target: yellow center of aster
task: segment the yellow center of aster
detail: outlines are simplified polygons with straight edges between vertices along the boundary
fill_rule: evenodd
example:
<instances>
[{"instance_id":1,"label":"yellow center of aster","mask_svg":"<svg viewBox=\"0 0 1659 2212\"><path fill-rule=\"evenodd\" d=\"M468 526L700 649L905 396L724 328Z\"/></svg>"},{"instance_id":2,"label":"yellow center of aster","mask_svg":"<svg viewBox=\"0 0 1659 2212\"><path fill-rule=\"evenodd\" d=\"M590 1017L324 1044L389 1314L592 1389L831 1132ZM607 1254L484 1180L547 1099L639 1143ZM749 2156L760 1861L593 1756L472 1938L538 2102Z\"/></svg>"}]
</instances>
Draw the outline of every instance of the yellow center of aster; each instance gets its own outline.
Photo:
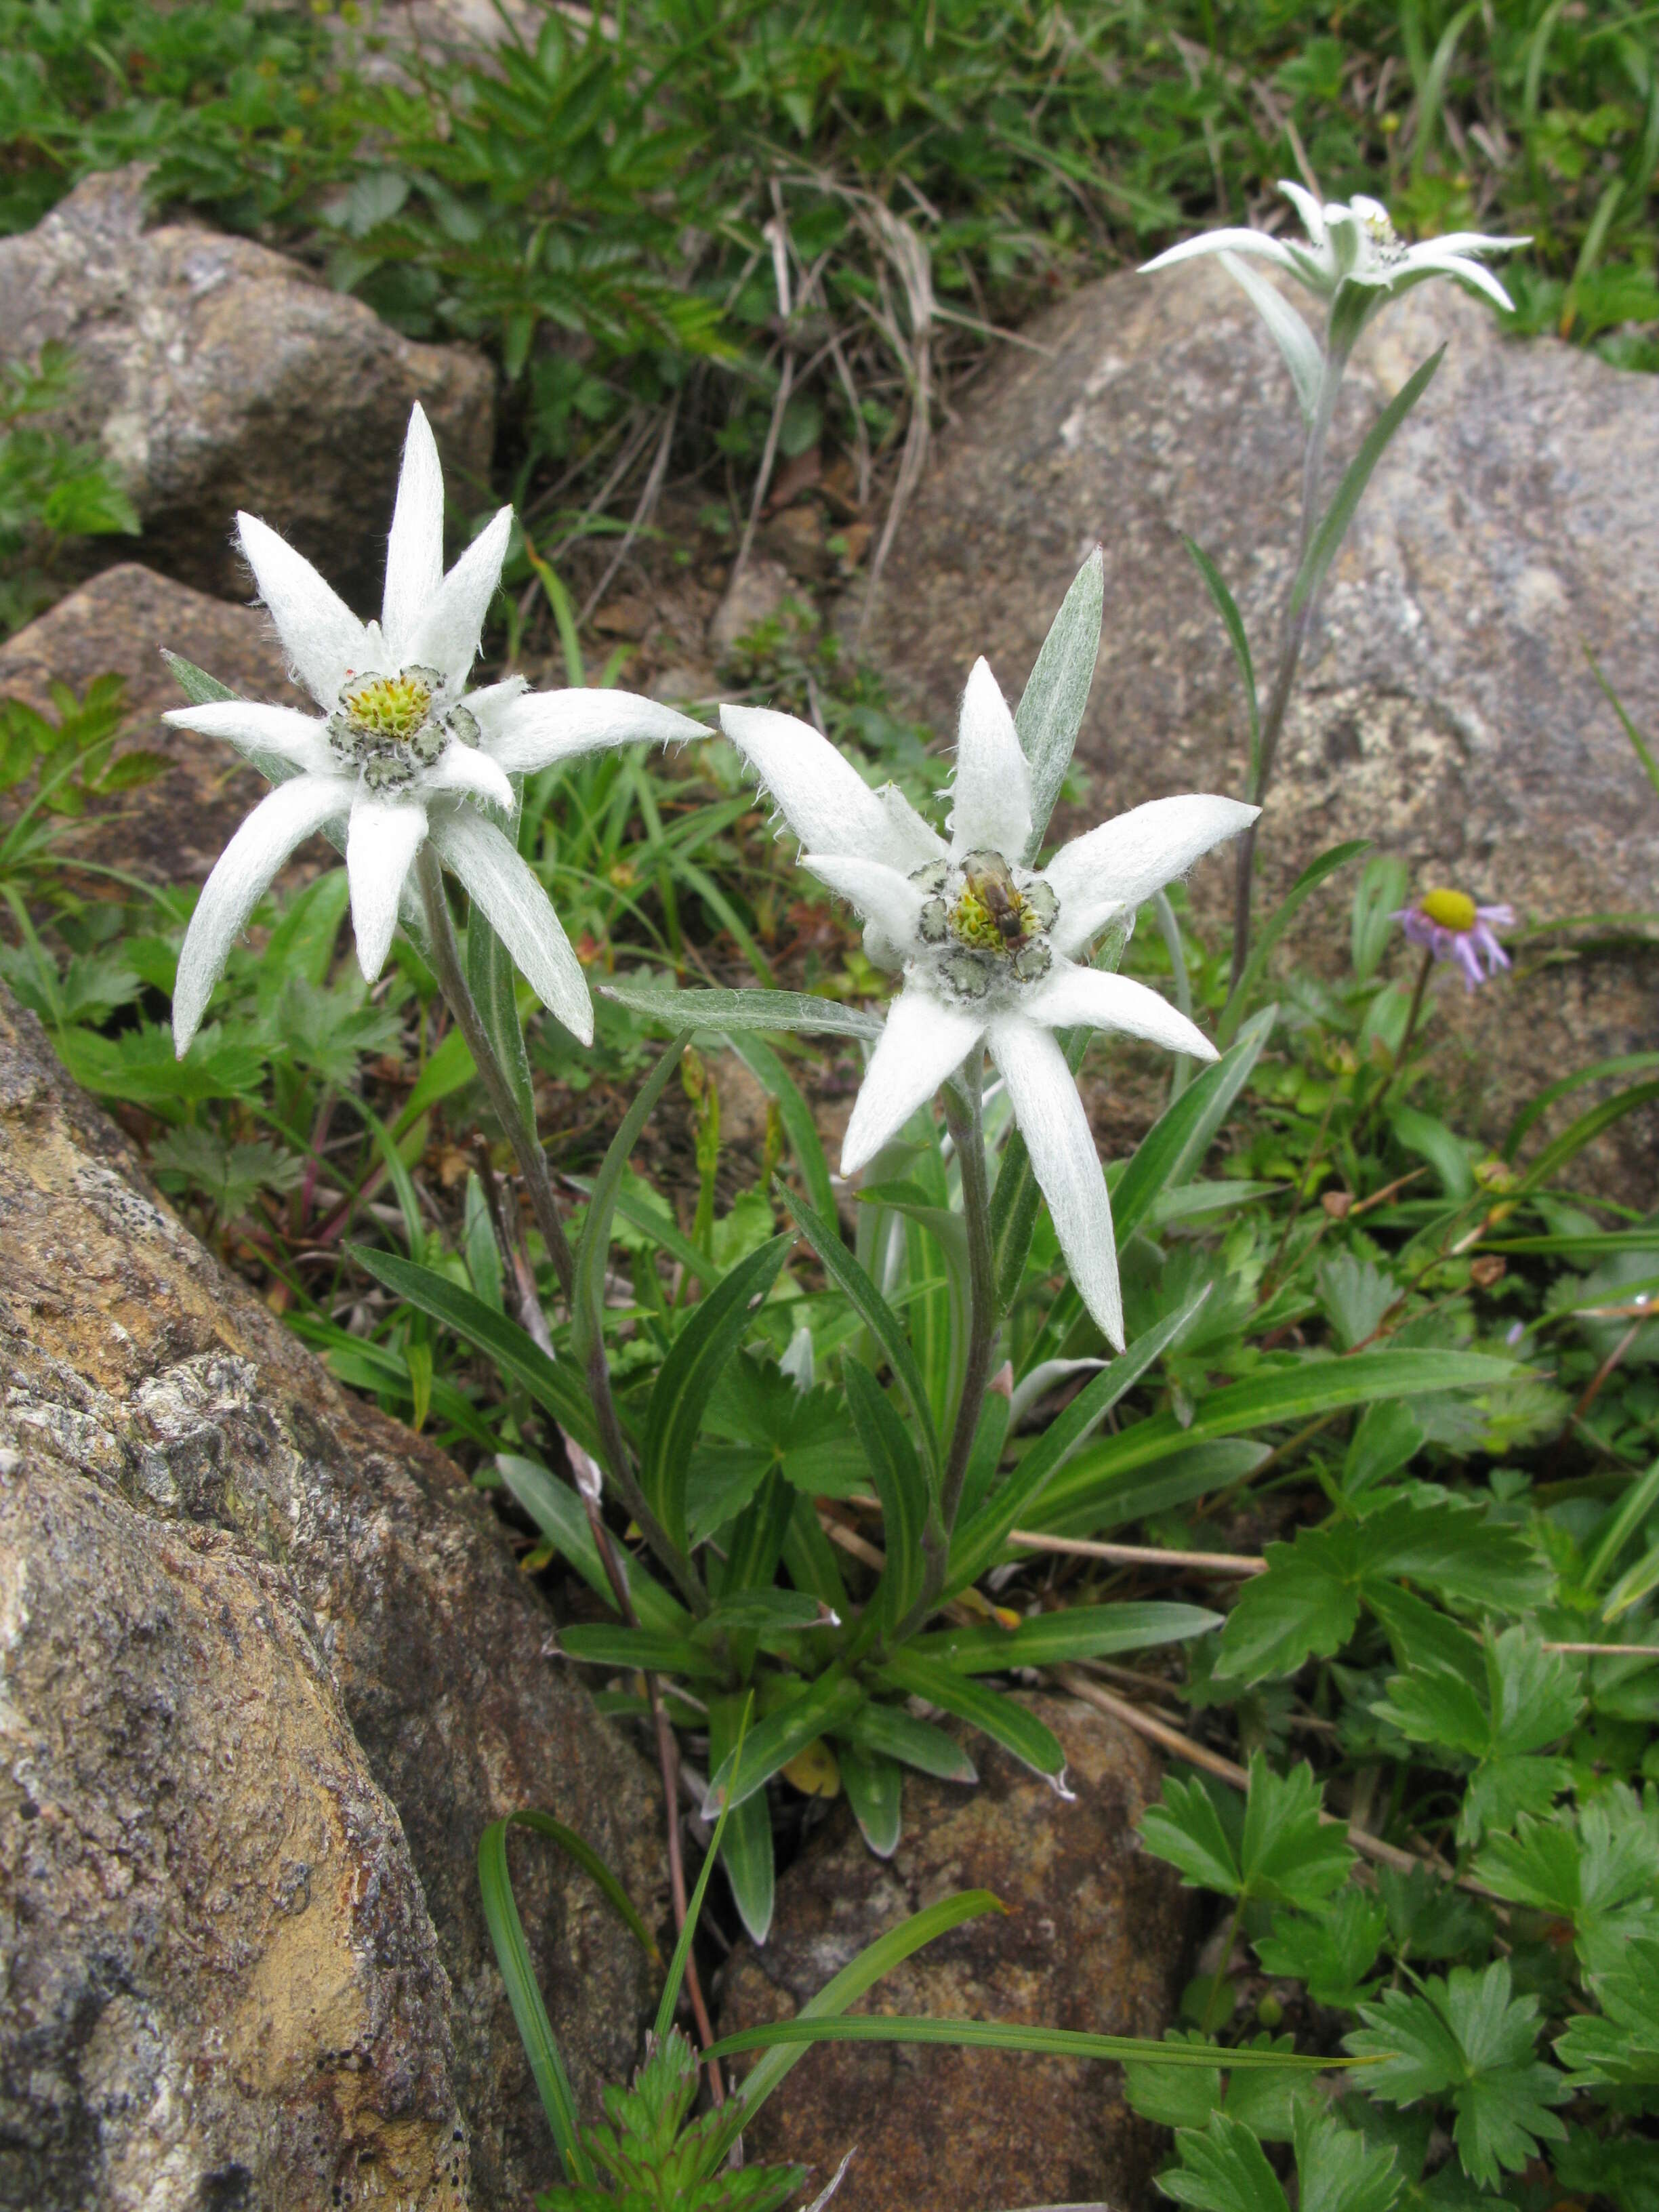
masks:
<instances>
[{"instance_id":1,"label":"yellow center of aster","mask_svg":"<svg viewBox=\"0 0 1659 2212\"><path fill-rule=\"evenodd\" d=\"M1476 904L1467 894L1453 890L1442 888L1431 890L1419 901L1419 909L1425 916L1437 926L1462 933L1474 929L1477 917Z\"/></svg>"},{"instance_id":2,"label":"yellow center of aster","mask_svg":"<svg viewBox=\"0 0 1659 2212\"><path fill-rule=\"evenodd\" d=\"M433 696L431 686L418 674L406 670L395 676L374 676L341 695L340 711L361 731L392 742L406 742L420 731L428 718Z\"/></svg>"}]
</instances>

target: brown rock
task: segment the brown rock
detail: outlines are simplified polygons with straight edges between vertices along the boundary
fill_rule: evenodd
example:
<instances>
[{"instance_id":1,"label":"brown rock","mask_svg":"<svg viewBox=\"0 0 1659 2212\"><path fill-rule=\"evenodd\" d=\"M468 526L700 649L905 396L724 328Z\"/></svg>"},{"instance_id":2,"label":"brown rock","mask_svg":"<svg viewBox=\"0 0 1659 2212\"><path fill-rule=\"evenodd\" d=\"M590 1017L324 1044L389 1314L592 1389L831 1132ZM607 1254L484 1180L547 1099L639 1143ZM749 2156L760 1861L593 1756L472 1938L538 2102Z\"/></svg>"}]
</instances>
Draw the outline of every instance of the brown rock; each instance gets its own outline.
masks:
<instances>
[{"instance_id":1,"label":"brown rock","mask_svg":"<svg viewBox=\"0 0 1659 2212\"><path fill-rule=\"evenodd\" d=\"M86 815L65 824L58 848L68 857L114 862L152 883L202 883L241 820L269 787L228 744L168 726L161 716L185 701L161 654L166 646L246 696L314 711L308 698L289 680L283 653L264 612L210 596L129 562L101 573L0 647L0 696L20 699L56 720L52 685L65 684L79 697L97 677L113 672L125 678L126 717L118 743L165 754L170 764L165 773L125 793L93 803Z\"/></svg>"},{"instance_id":2,"label":"brown rock","mask_svg":"<svg viewBox=\"0 0 1659 2212\"><path fill-rule=\"evenodd\" d=\"M458 508L484 505L493 439L493 380L488 363L463 348L416 343L391 331L362 302L331 290L297 264L253 242L210 231L194 220L149 223L143 167L87 178L31 233L0 240L0 295L7 301L0 359L31 358L47 340L69 344L81 368L81 389L56 427L100 446L140 512L146 562L199 587L228 595L246 592L246 576L228 540L235 510L246 507L288 536L362 611L378 606L392 496L410 408L418 400L431 418Z\"/></svg>"},{"instance_id":3,"label":"brown rock","mask_svg":"<svg viewBox=\"0 0 1659 2212\"><path fill-rule=\"evenodd\" d=\"M764 554L753 553L728 586L709 623L708 635L708 648L718 664L730 658L740 639L779 614L787 600L799 592L792 574L780 562Z\"/></svg>"},{"instance_id":4,"label":"brown rock","mask_svg":"<svg viewBox=\"0 0 1659 2212\"><path fill-rule=\"evenodd\" d=\"M1059 1801L1043 1781L976 1735L970 1746L982 1780L973 1790L906 1773L903 1833L890 1861L872 1857L843 1806L780 1881L774 1931L762 1951L744 1946L726 1972L721 2033L790 2016L864 1946L914 1911L960 1890L985 1886L1004 1900L1007 1916L981 1917L927 1947L853 2008L855 2012L967 2016L1153 2037L1169 2022L1187 1940L1187 1908L1174 1873L1139 1850L1133 1824L1158 1789L1158 1765L1143 1743L1112 1722L1069 1701L1039 1694L1028 1699L1065 1744L1076 1802ZM1139 2199L1156 2157L1158 2137L1123 2104L1118 2078L1102 2066L991 2051L879 2045L826 2046L810 2051L744 2135L750 2157L806 2161L821 2185L854 2142L859 2149L836 2199L837 2212L977 2212L1036 2203Z\"/></svg>"},{"instance_id":5,"label":"brown rock","mask_svg":"<svg viewBox=\"0 0 1659 2212\"><path fill-rule=\"evenodd\" d=\"M0 2053L0 2203L35 2212L153 2204L295 2207L363 2203L380 2191L421 2212L463 2212L470 2202L465 2134L455 2100L447 1984L405 1838L351 1730L316 1635L288 1577L215 1528L161 1525L68 1462L26 1420L0 1458L0 1639L9 1694L0 1729L0 1880L7 1929L7 2002Z\"/></svg>"},{"instance_id":6,"label":"brown rock","mask_svg":"<svg viewBox=\"0 0 1659 2212\"><path fill-rule=\"evenodd\" d=\"M551 1653L552 1616L516 1571L488 1507L441 1451L342 1391L242 1285L225 1273L155 1197L122 1136L67 1082L35 1021L0 991L0 1443L32 1470L40 1452L70 1471L134 1554L135 1587L159 1591L199 1537L223 1572L283 1591L297 1620L308 1616L370 1776L396 1809L430 1915L449 2003L420 1996L428 2048L453 2044L450 2080L469 2141L475 2205L519 2203L550 2177L550 2146L477 1905L475 1850L487 1822L521 1805L550 1809L586 1836L649 1911L660 1886L657 1795L647 1772L596 1717L584 1692ZM592 2111L599 2083L632 2066L648 1979L643 1960L587 1881L549 1850L514 1848L519 1901L554 2025L581 2099ZM83 2071L101 2014L91 2001L65 2017L52 2060L66 2088L36 2103L9 2017L0 2014L0 2067L16 2103L5 2127L40 2143L39 2157L99 2159L106 2125ZM98 1930L70 1912L50 1932L68 1977L83 1970L100 2004L139 1981L145 1924L100 1952ZM192 1770L203 1821L240 1823L248 1763ZM49 1689L55 1728L92 1692L67 1661ZM164 1826L179 1816L161 1775L133 1816ZM13 1577L41 1573L27 1520L22 1551L5 1554ZM238 1688L234 1649L216 1661L224 1696ZM330 2200L303 2192L246 2201L310 2208ZM150 2096L173 2094L159 2045ZM35 2199L43 2212L88 2201ZM208 1601L178 1598L192 1619Z\"/></svg>"},{"instance_id":7,"label":"brown rock","mask_svg":"<svg viewBox=\"0 0 1659 2212\"><path fill-rule=\"evenodd\" d=\"M1264 906L1322 849L1360 835L1407 857L1418 890L1447 880L1535 920L1653 906L1659 811L1583 657L1588 645L1641 727L1659 726L1659 659L1652 653L1650 579L1659 563L1659 418L1651 383L1552 340L1506 341L1488 311L1449 284L1435 284L1392 306L1358 349L1338 419L1334 451L1345 464L1382 403L1439 343L1449 342L1441 371L1379 467L1333 574L1292 708L1261 837ZM1212 263L1145 277L1131 273L1087 287L1031 326L1042 354L1010 350L940 446L887 569L876 641L880 657L940 732L951 730L969 666L983 652L1016 697L1066 585L1097 539L1106 559L1106 630L1079 758L1094 776L1088 819L1182 789L1239 790L1245 743L1242 699L1225 636L1180 540L1189 533L1215 558L1245 614L1260 672L1271 667L1272 620L1293 559L1301 435L1284 367L1249 304ZM1524 972L1467 1000L1448 975L1437 999L1457 1042L1444 1060L1495 1130L1543 1080L1601 1057L1659 1045L1650 962L1594 955ZM1311 901L1291 939L1296 957L1332 971L1346 943L1346 881ZM1195 872L1192 896L1209 927L1223 926L1232 882L1230 863L1212 859ZM1615 1141L1619 1176L1650 1188L1654 1133L1626 1127Z\"/></svg>"}]
</instances>

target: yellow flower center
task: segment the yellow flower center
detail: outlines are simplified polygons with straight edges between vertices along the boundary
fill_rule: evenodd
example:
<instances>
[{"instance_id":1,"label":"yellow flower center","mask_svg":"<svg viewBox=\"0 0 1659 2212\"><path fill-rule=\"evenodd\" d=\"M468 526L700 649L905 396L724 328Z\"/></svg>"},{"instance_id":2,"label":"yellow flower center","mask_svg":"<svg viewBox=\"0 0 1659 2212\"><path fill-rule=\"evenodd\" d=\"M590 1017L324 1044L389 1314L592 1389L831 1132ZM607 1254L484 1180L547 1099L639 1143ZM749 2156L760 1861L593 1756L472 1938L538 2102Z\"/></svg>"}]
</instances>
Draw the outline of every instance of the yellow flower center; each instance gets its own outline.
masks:
<instances>
[{"instance_id":1,"label":"yellow flower center","mask_svg":"<svg viewBox=\"0 0 1659 2212\"><path fill-rule=\"evenodd\" d=\"M1475 903L1467 894L1443 887L1431 891L1419 901L1419 909L1429 920L1440 927L1465 933L1474 928L1478 916Z\"/></svg>"},{"instance_id":2,"label":"yellow flower center","mask_svg":"<svg viewBox=\"0 0 1659 2212\"><path fill-rule=\"evenodd\" d=\"M1002 952L1008 949L997 921L985 901L971 886L965 886L951 915L951 933L959 943L989 951ZM1018 894L1014 893L1013 901L1016 913L1019 911Z\"/></svg>"},{"instance_id":3,"label":"yellow flower center","mask_svg":"<svg viewBox=\"0 0 1659 2212\"><path fill-rule=\"evenodd\" d=\"M375 676L341 695L341 711L361 731L394 743L407 742L421 730L428 718L433 695L430 686L419 676L407 671L392 677Z\"/></svg>"}]
</instances>

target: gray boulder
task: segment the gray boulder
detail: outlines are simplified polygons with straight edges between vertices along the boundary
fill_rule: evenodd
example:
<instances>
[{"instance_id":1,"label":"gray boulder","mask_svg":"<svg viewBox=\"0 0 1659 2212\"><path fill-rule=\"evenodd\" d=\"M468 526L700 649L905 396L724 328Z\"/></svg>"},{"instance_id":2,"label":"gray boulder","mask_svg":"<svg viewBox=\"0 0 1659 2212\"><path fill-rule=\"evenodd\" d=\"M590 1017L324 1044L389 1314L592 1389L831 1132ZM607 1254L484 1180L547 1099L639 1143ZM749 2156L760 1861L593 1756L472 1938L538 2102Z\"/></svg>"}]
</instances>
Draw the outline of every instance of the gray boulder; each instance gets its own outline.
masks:
<instances>
[{"instance_id":1,"label":"gray boulder","mask_svg":"<svg viewBox=\"0 0 1659 2212\"><path fill-rule=\"evenodd\" d=\"M520 1806L547 1808L588 1838L649 1914L662 1904L659 1797L649 1772L604 1724L552 1646L553 1617L517 1571L488 1506L440 1450L337 1388L314 1358L155 1196L122 1134L67 1081L37 1024L0 989L0 1940L8 2000L0 2011L0 2206L20 2212L82 2212L89 2204L292 2208L398 2201L426 2212L522 2203L551 2177L551 2148L478 1905L475 1850L488 1822ZM583 2105L635 2061L649 1969L589 1881L547 1847L514 1850L519 1901L553 2021Z\"/></svg>"},{"instance_id":2,"label":"gray boulder","mask_svg":"<svg viewBox=\"0 0 1659 2212\"><path fill-rule=\"evenodd\" d=\"M0 240L0 360L30 359L47 340L67 343L81 367L80 389L55 427L100 447L138 507L146 562L208 592L246 596L246 577L229 544L234 512L247 507L287 535L362 612L378 603L391 498L410 407L418 400L431 418L458 508L486 505L493 426L493 374L485 361L464 348L416 343L396 334L362 302L333 292L291 259L190 220L149 221L143 167L87 178L31 233Z\"/></svg>"},{"instance_id":3,"label":"gray boulder","mask_svg":"<svg viewBox=\"0 0 1659 2212\"><path fill-rule=\"evenodd\" d=\"M1439 374L1380 466L1332 578L1303 669L1261 835L1260 911L1322 850L1362 835L1407 858L1417 890L1448 882L1534 922L1659 905L1659 807L1584 659L1588 646L1641 726L1659 728L1652 578L1659 568L1659 384L1550 340L1507 341L1488 311L1448 283L1419 288L1381 318L1358 351L1335 429L1336 464L1346 463L1382 404L1439 343L1449 347ZM1242 696L1223 629L1180 541L1188 533L1214 557L1243 610L1266 690L1273 616L1293 562L1301 436L1285 371L1252 309L1214 263L1145 277L1132 272L1087 287L1030 326L1041 353L1009 349L939 443L933 471L906 520L884 583L875 647L908 700L948 732L970 662L981 652L1016 697L1066 586L1097 540L1107 562L1105 635L1079 758L1094 779L1084 820L1182 789L1240 790L1246 738ZM1443 1063L1494 1128L1546 1079L1599 1058L1659 1045L1651 955L1600 952L1562 963L1521 953L1515 975L1467 1000L1448 972L1438 997L1455 1040ZM1347 934L1342 884L1306 908L1291 951L1328 971L1340 964ZM1204 862L1191 885L1200 920L1219 936L1226 926L1232 871L1225 858ZM1651 1133L1631 1127L1604 1170L1650 1184Z\"/></svg>"}]
</instances>

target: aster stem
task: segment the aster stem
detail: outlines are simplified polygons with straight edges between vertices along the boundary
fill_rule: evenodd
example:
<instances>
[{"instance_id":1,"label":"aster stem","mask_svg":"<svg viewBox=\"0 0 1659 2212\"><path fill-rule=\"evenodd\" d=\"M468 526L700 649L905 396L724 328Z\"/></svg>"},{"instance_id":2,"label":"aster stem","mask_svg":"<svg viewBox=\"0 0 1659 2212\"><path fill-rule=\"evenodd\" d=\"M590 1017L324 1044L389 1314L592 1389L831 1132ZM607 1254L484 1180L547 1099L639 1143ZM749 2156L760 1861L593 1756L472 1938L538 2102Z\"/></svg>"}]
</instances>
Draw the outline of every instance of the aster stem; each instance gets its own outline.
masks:
<instances>
[{"instance_id":1,"label":"aster stem","mask_svg":"<svg viewBox=\"0 0 1659 2212\"><path fill-rule=\"evenodd\" d=\"M501 1068L465 976L437 855L428 842L417 856L416 869L429 939L428 956L441 988L463 1034L496 1117L511 1143L568 1309L571 1304L574 1284L574 1259L560 1217L544 1155L536 1129L526 1126L508 1079ZM585 1370L604 1460L617 1493L649 1546L694 1612L707 1612L708 1600L693 1565L680 1553L652 1511L637 1482L616 1408L602 1342L597 1336Z\"/></svg>"},{"instance_id":2,"label":"aster stem","mask_svg":"<svg viewBox=\"0 0 1659 2212\"><path fill-rule=\"evenodd\" d=\"M1403 1069L1420 1019L1435 957L1433 947L1425 948L1409 1006L1401 1044L1395 1057L1396 1072Z\"/></svg>"}]
</instances>

